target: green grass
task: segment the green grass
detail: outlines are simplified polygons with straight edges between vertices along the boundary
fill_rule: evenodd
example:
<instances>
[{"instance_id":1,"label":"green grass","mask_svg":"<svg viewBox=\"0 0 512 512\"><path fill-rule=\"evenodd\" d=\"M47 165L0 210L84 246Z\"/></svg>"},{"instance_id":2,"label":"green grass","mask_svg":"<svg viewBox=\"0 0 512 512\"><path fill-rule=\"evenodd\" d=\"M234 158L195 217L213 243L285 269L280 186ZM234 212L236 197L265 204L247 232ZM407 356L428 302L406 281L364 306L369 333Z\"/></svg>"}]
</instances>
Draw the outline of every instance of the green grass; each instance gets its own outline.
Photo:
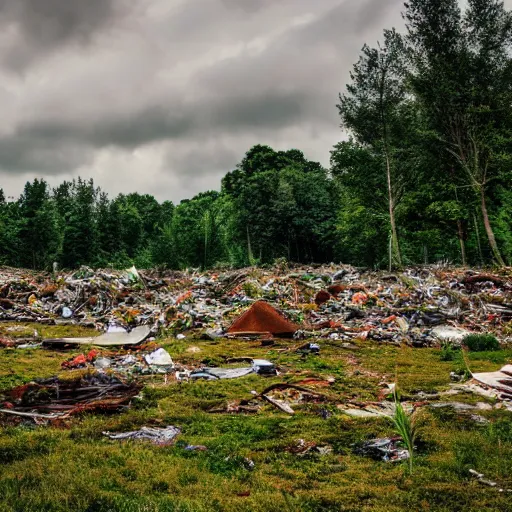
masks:
<instances>
[{"instance_id":1,"label":"green grass","mask_svg":"<svg viewBox=\"0 0 512 512\"><path fill-rule=\"evenodd\" d=\"M463 338L463 344L467 347L469 351L474 352L491 351L495 351L499 350L500 346L498 339L494 335L490 334L471 334Z\"/></svg>"},{"instance_id":2,"label":"green grass","mask_svg":"<svg viewBox=\"0 0 512 512\"><path fill-rule=\"evenodd\" d=\"M229 381L164 384L161 376L148 377L141 403L124 413L109 415L85 415L71 419L63 429L26 424L0 429L0 510L9 512L106 511L383 511L421 510L438 511L502 511L510 507L510 496L472 481L467 470L474 469L512 489L512 414L502 410L478 412L491 422L483 426L450 409L419 409L414 470L411 475L404 465L379 462L354 454L353 445L363 440L395 434L393 425L388 419L353 419L341 413L334 405L313 403L294 406L296 415L286 415L267 404L256 414L227 414L207 412L233 401L250 397L253 390L259 392L274 382L298 383L307 378L336 378L332 387L315 389L339 402L378 400L382 382L398 382L403 399L419 391L449 390L449 375L458 361L440 361L440 350L401 348L362 342L357 350L345 350L321 341L321 355L303 357L289 348L296 346L293 341L282 341L268 348L259 343L234 340L206 341L190 339L179 341L168 339L161 342L176 361L194 365L204 361L221 365L231 357L247 356L271 359L284 373L268 379L253 375ZM60 362L82 351L61 352L42 350L0 350L0 389L61 372ZM143 443L111 441L102 435L103 431L122 431L145 426L177 425L183 428L176 447L158 447ZM512 351L469 353L468 362L472 371L496 370L512 359ZM332 446L333 452L323 456L312 453L304 457L289 452L299 439ZM448 398L473 403L486 400L469 394ZM186 443L207 445L207 452L184 451ZM200 352L187 352L190 346L200 347ZM325 420L321 410L328 409L331 415ZM249 468L245 458L254 461L254 469Z\"/></svg>"}]
</instances>

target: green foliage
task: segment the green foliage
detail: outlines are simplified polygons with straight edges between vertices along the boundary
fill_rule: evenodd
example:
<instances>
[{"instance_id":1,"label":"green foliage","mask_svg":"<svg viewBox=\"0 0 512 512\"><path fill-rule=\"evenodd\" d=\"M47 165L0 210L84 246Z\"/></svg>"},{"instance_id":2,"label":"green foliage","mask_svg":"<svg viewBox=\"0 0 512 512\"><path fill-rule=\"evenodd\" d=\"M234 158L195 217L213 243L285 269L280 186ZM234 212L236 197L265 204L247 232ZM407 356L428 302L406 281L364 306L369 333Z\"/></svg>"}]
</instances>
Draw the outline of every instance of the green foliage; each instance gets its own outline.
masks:
<instances>
[{"instance_id":1,"label":"green foliage","mask_svg":"<svg viewBox=\"0 0 512 512\"><path fill-rule=\"evenodd\" d=\"M404 443L409 453L409 470L411 474L413 470L414 453L416 434L416 426L414 421L413 414L406 413L401 403L398 395L398 391L395 391L394 397L395 401L395 411L391 419L397 434L401 436Z\"/></svg>"},{"instance_id":2,"label":"green foliage","mask_svg":"<svg viewBox=\"0 0 512 512\"><path fill-rule=\"evenodd\" d=\"M498 339L494 335L490 334L470 334L463 339L463 343L470 351L474 352L495 351L499 350L500 346Z\"/></svg>"},{"instance_id":3,"label":"green foliage","mask_svg":"<svg viewBox=\"0 0 512 512\"><path fill-rule=\"evenodd\" d=\"M440 360L443 361L451 361L455 360L459 352L459 349L455 347L452 343L448 342L443 342L441 346Z\"/></svg>"}]
</instances>

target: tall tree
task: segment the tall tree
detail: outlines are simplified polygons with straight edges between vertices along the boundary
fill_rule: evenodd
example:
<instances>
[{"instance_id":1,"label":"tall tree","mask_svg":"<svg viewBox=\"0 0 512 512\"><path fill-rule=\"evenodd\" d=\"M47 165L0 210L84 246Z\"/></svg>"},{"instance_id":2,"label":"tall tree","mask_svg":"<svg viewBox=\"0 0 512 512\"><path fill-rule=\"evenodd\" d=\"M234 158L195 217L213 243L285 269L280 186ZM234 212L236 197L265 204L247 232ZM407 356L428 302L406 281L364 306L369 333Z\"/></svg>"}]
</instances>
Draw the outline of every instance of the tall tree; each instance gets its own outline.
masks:
<instances>
[{"instance_id":1,"label":"tall tree","mask_svg":"<svg viewBox=\"0 0 512 512\"><path fill-rule=\"evenodd\" d=\"M469 8L463 16L457 0L410 0L406 5L404 16L407 26L412 68L410 78L411 85L440 140L461 172L455 178L455 186L471 187L478 198L482 217L490 248L498 265L504 264L493 230L488 209L488 190L492 181L502 179L506 167L503 163L503 153L510 145L510 139L507 133L510 127L509 108L511 100L511 72L510 55L512 36L512 25L510 13L505 10L503 2L496 0L469 0Z\"/></svg>"},{"instance_id":2,"label":"tall tree","mask_svg":"<svg viewBox=\"0 0 512 512\"><path fill-rule=\"evenodd\" d=\"M24 191L19 200L19 214L18 231L20 250L20 265L38 269L48 267L56 257L60 242L60 235L56 211L51 203L48 184L42 179L36 179L31 183L27 181Z\"/></svg>"},{"instance_id":3,"label":"tall tree","mask_svg":"<svg viewBox=\"0 0 512 512\"><path fill-rule=\"evenodd\" d=\"M390 266L402 266L402 260L396 222L396 209L403 191L405 174L396 156L400 143L400 136L403 126L403 114L406 98L404 59L405 55L402 39L396 31L384 31L384 44L374 48L365 45L359 60L354 66L351 76L352 82L347 85L347 92L340 96L339 110L343 127L351 131L359 142L371 147L373 151L382 156L386 181L389 218L391 237Z\"/></svg>"},{"instance_id":4,"label":"tall tree","mask_svg":"<svg viewBox=\"0 0 512 512\"><path fill-rule=\"evenodd\" d=\"M96 208L96 203L99 191L94 185L93 180L85 180L80 178L73 182L71 188L72 199L66 217L62 255L62 263L65 267L72 268L82 265L89 265L93 263L97 257L98 245L98 238Z\"/></svg>"}]
</instances>

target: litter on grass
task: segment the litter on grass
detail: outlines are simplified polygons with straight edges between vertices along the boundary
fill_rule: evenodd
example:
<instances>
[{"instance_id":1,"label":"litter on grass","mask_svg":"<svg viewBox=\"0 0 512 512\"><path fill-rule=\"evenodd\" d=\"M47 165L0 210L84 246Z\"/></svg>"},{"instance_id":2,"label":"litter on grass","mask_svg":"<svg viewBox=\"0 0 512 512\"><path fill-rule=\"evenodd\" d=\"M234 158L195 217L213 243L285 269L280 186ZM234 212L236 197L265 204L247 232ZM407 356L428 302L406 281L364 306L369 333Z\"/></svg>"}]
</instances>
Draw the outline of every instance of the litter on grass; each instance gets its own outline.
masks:
<instances>
[{"instance_id":1,"label":"litter on grass","mask_svg":"<svg viewBox=\"0 0 512 512\"><path fill-rule=\"evenodd\" d=\"M103 432L104 435L114 440L140 440L149 441L153 444L161 446L168 446L173 444L181 431L180 427L168 426L164 428L156 427L143 427L139 430L121 433L117 433Z\"/></svg>"},{"instance_id":2,"label":"litter on grass","mask_svg":"<svg viewBox=\"0 0 512 512\"><path fill-rule=\"evenodd\" d=\"M124 329L120 330L111 330L97 337L71 338L64 338L44 339L43 344L47 346L54 345L90 345L106 347L138 345L144 341L149 335L152 329L148 326L139 326L128 332Z\"/></svg>"},{"instance_id":3,"label":"litter on grass","mask_svg":"<svg viewBox=\"0 0 512 512\"><path fill-rule=\"evenodd\" d=\"M400 442L403 440L399 437L392 437L390 438L378 438L364 442L354 448L354 453L356 454L370 457L376 460L381 460L387 462L397 462L409 459L410 458L410 454L408 450L400 447Z\"/></svg>"},{"instance_id":4,"label":"litter on grass","mask_svg":"<svg viewBox=\"0 0 512 512\"><path fill-rule=\"evenodd\" d=\"M134 397L138 394L142 387L140 384L134 382L126 383L115 376L111 376L101 373L91 373L75 379L65 380L56 377L32 382L12 389L4 393L0 400L1 407L0 414L14 415L52 420L65 418L84 412L116 412L127 408Z\"/></svg>"}]
</instances>

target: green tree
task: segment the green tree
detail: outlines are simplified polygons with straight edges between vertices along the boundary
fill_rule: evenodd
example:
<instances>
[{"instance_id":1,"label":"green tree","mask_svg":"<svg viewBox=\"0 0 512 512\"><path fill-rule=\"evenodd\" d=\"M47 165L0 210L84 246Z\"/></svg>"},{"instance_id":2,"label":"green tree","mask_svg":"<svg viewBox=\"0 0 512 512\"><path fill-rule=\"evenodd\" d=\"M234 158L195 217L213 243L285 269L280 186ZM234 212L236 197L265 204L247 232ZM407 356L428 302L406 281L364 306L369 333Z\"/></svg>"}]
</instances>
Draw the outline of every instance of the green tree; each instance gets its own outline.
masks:
<instances>
[{"instance_id":1,"label":"green tree","mask_svg":"<svg viewBox=\"0 0 512 512\"><path fill-rule=\"evenodd\" d=\"M457 0L412 0L407 3L404 15L407 24L411 61L410 83L426 114L432 127L439 135L439 139L461 172L457 174L454 180L456 186L471 187L477 196L488 242L497 264L504 264L491 223L488 206L489 188L494 180L505 181L509 166L507 154L510 147L510 139L508 135L510 124L509 106L511 101L510 60L512 25L510 13L505 10L503 2L496 0L469 0L469 8L463 16Z\"/></svg>"},{"instance_id":2,"label":"green tree","mask_svg":"<svg viewBox=\"0 0 512 512\"><path fill-rule=\"evenodd\" d=\"M98 237L96 207L96 202L99 191L94 185L93 180L84 180L79 177L76 181L73 181L70 187L70 195L69 204L66 208L65 216L64 237L62 247L62 255L61 260L64 267L71 268L75 268L81 265L92 265L97 258L98 244Z\"/></svg>"},{"instance_id":3,"label":"green tree","mask_svg":"<svg viewBox=\"0 0 512 512\"><path fill-rule=\"evenodd\" d=\"M384 32L384 44L374 48L365 45L359 60L354 66L351 76L352 82L347 85L347 92L340 96L339 110L343 127L351 131L359 142L372 148L373 152L381 156L384 164L384 174L386 178L387 197L391 237L390 266L402 266L402 260L396 222L396 210L403 192L406 179L404 169L396 156L402 139L404 121L407 119L405 112L406 97L404 60L405 54L402 38L393 30Z\"/></svg>"},{"instance_id":4,"label":"green tree","mask_svg":"<svg viewBox=\"0 0 512 512\"><path fill-rule=\"evenodd\" d=\"M19 248L20 252L19 265L39 269L49 267L56 257L60 244L60 235L57 214L50 199L48 183L41 179L35 179L32 183L27 182L18 203L19 219L17 229L17 234L19 238Z\"/></svg>"}]
</instances>

